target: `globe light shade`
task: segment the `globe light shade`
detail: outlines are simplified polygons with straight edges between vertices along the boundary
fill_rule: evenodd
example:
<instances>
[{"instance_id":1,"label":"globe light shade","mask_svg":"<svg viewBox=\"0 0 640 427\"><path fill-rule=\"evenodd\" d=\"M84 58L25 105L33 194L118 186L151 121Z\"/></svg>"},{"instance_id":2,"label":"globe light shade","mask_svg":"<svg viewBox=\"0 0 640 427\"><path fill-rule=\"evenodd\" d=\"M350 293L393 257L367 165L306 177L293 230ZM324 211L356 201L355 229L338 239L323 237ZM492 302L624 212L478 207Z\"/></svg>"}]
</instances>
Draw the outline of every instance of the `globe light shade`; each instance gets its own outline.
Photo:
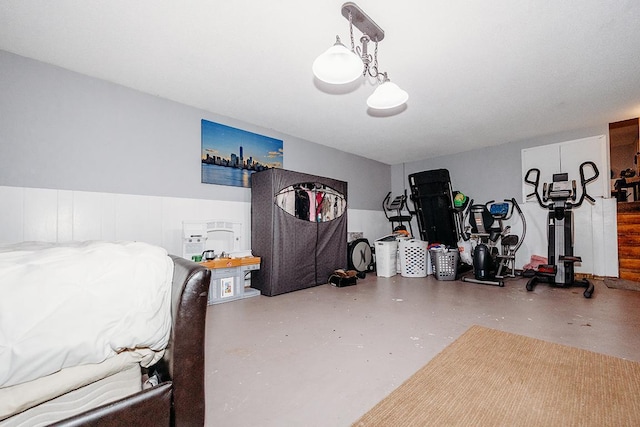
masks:
<instances>
[{"instance_id":1,"label":"globe light shade","mask_svg":"<svg viewBox=\"0 0 640 427\"><path fill-rule=\"evenodd\" d=\"M347 48L338 40L335 44L317 58L312 65L312 69L315 76L322 81L331 84L346 84L354 81L362 75L364 67L362 60L352 51Z\"/></svg>"},{"instance_id":2,"label":"globe light shade","mask_svg":"<svg viewBox=\"0 0 640 427\"><path fill-rule=\"evenodd\" d=\"M392 82L387 80L379 85L376 89L373 94L368 97L367 104L371 109L389 109L397 107L407 102L408 98L409 98L408 93Z\"/></svg>"}]
</instances>

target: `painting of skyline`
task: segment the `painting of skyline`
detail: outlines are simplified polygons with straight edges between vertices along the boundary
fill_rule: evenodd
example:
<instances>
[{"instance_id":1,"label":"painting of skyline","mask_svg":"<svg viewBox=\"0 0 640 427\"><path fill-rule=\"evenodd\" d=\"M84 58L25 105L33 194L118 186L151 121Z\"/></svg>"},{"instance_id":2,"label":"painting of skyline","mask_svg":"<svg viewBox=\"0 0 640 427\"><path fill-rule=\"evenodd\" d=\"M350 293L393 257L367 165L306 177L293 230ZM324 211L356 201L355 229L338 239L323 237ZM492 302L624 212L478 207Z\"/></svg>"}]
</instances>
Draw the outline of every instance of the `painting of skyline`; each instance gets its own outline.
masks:
<instances>
[{"instance_id":1,"label":"painting of skyline","mask_svg":"<svg viewBox=\"0 0 640 427\"><path fill-rule=\"evenodd\" d=\"M201 171L202 183L247 187L250 187L250 177L253 172L271 168L282 168L283 160L283 141L213 122L202 119L201 124Z\"/></svg>"}]
</instances>

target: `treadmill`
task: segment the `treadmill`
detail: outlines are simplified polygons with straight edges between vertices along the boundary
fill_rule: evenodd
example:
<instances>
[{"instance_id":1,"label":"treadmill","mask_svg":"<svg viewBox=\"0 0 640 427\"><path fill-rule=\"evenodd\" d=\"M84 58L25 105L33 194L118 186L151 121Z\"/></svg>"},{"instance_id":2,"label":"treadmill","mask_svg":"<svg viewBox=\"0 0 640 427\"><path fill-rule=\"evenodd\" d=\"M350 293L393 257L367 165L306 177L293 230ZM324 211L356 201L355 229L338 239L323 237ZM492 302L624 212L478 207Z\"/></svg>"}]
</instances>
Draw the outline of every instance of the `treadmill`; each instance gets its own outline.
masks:
<instances>
[{"instance_id":1,"label":"treadmill","mask_svg":"<svg viewBox=\"0 0 640 427\"><path fill-rule=\"evenodd\" d=\"M455 208L454 203L455 192L452 190L450 177L448 169L436 169L411 174L408 176L411 192L411 199L413 203L421 239L430 243L439 243L453 248L457 247L462 227L460 214L465 208Z\"/></svg>"}]
</instances>

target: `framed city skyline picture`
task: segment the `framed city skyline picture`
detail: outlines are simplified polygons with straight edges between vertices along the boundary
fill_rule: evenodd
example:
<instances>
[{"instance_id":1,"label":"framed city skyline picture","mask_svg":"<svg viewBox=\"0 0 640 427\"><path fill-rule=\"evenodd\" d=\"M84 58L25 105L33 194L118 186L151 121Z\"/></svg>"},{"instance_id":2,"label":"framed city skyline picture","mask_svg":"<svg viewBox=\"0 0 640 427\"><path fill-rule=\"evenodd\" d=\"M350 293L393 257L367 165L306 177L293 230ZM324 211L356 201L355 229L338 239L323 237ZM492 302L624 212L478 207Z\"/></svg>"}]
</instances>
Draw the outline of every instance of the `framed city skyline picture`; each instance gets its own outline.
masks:
<instances>
[{"instance_id":1,"label":"framed city skyline picture","mask_svg":"<svg viewBox=\"0 0 640 427\"><path fill-rule=\"evenodd\" d=\"M283 141L202 119L201 124L201 183L244 187L250 188L250 175L257 171L272 168L282 168L283 160Z\"/></svg>"}]
</instances>

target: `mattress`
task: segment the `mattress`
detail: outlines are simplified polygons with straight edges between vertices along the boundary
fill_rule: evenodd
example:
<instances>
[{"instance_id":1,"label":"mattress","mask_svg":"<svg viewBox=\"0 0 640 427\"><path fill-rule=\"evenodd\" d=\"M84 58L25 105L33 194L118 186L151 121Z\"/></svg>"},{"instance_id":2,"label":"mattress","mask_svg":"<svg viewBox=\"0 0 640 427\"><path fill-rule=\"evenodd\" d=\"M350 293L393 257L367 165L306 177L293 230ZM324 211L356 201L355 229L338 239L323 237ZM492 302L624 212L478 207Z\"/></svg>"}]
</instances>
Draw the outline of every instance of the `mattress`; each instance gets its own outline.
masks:
<instances>
[{"instance_id":1,"label":"mattress","mask_svg":"<svg viewBox=\"0 0 640 427\"><path fill-rule=\"evenodd\" d=\"M65 369L55 374L16 386L0 389L0 427L27 426L44 426L125 397L141 390L141 370L138 362L140 355L123 353L102 363Z\"/></svg>"},{"instance_id":2,"label":"mattress","mask_svg":"<svg viewBox=\"0 0 640 427\"><path fill-rule=\"evenodd\" d=\"M63 369L80 365L97 364L127 350L146 349L151 351L145 367L159 360L168 342L171 325L170 305L173 262L163 248L139 242L116 242L92 241L58 244L29 242L0 248L0 387L9 387L53 374Z\"/></svg>"},{"instance_id":3,"label":"mattress","mask_svg":"<svg viewBox=\"0 0 640 427\"><path fill-rule=\"evenodd\" d=\"M151 366L162 357L169 340L171 325L171 289L174 263L163 248L139 242L122 242L90 241L86 242L53 243L31 242L0 247L0 420L30 419L39 409L44 415L65 407L69 393L73 393L69 405L84 411L88 404L98 405L105 397L114 400L140 390L141 367ZM94 388L110 382L112 377L117 379L114 390L107 392ZM94 393L86 400L74 401L76 393ZM127 385L123 387L121 380L127 371ZM45 402L49 409L34 408ZM69 416L69 411L64 409L62 418Z\"/></svg>"}]
</instances>

